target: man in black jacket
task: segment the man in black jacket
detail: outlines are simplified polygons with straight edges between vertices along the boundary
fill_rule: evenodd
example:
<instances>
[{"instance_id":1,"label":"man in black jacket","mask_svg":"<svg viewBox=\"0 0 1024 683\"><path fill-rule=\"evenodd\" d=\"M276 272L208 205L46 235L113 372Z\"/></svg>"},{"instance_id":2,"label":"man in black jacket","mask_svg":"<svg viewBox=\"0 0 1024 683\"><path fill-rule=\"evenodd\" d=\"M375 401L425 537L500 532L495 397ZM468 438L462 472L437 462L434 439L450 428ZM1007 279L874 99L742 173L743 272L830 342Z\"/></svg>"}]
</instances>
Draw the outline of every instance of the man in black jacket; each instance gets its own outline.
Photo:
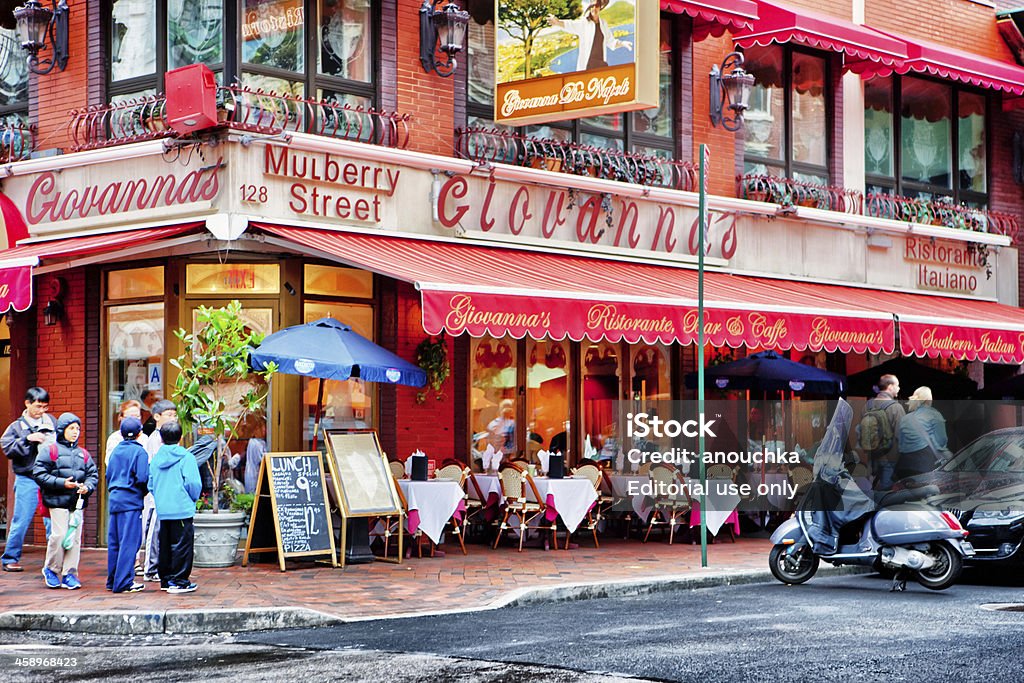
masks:
<instances>
[{"instance_id":1,"label":"man in black jacket","mask_svg":"<svg viewBox=\"0 0 1024 683\"><path fill-rule=\"evenodd\" d=\"M40 387L32 387L26 392L25 401L26 410L7 428L0 439L0 447L11 462L14 475L14 503L5 550L2 556L2 570L8 572L23 572L20 562L25 534L30 527L38 504L39 487L31 475L40 446L48 446L55 442L56 426L53 417L47 414L49 399L48 391ZM50 518L43 518L48 539L50 531Z\"/></svg>"}]
</instances>

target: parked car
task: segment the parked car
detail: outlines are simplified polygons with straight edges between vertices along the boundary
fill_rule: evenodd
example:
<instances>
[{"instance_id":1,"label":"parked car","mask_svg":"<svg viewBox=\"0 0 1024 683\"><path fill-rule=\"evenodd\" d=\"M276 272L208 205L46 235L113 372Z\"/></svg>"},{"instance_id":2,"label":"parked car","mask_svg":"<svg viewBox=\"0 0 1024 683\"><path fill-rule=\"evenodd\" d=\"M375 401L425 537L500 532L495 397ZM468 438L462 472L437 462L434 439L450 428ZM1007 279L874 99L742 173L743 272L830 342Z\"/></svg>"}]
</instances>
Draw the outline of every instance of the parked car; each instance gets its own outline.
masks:
<instances>
[{"instance_id":1,"label":"parked car","mask_svg":"<svg viewBox=\"0 0 1024 683\"><path fill-rule=\"evenodd\" d=\"M1024 435L1024 426L993 431L978 437L943 465L931 472L902 480L894 488L911 488L924 485L936 485L940 494L929 498L929 502L953 513L969 532L968 538L977 553L967 561L976 565L1007 564L1024 565Z\"/></svg>"}]
</instances>

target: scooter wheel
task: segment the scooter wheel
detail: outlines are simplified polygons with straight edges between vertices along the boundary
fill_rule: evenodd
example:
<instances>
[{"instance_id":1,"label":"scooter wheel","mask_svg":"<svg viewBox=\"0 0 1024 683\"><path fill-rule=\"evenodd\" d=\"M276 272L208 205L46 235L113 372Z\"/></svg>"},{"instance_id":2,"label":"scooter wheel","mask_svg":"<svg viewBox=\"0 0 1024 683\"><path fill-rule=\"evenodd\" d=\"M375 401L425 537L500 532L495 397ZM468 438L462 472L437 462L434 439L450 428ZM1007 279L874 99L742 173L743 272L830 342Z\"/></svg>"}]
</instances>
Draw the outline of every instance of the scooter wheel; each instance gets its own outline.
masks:
<instances>
[{"instance_id":1,"label":"scooter wheel","mask_svg":"<svg viewBox=\"0 0 1024 683\"><path fill-rule=\"evenodd\" d=\"M778 544L772 548L769 558L769 567L774 577L782 583L793 585L801 584L813 577L819 567L819 558L814 554L809 546L805 545L791 553L787 552L792 546Z\"/></svg>"},{"instance_id":2,"label":"scooter wheel","mask_svg":"<svg viewBox=\"0 0 1024 683\"><path fill-rule=\"evenodd\" d=\"M917 581L926 588L933 590L943 590L953 585L959 579L963 566L962 557L945 543L932 543L928 554L935 558L935 564L931 567L917 573Z\"/></svg>"}]
</instances>

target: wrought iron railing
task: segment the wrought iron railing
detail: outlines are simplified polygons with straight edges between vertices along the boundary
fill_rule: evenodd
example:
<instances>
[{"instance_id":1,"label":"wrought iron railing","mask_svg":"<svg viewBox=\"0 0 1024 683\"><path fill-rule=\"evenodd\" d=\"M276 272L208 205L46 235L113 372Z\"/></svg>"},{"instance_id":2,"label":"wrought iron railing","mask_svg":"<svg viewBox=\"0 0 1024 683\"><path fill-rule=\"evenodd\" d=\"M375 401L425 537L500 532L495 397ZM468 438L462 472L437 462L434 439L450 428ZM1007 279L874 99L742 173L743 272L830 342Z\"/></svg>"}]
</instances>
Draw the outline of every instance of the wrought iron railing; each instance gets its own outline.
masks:
<instances>
[{"instance_id":1,"label":"wrought iron railing","mask_svg":"<svg viewBox=\"0 0 1024 683\"><path fill-rule=\"evenodd\" d=\"M1007 213L953 204L949 199L928 200L881 193L864 193L844 188L757 174L749 174L737 177L739 193L742 198L779 204L781 206L802 206L928 225L936 225L964 230L1004 235L1017 242L1021 229L1018 216Z\"/></svg>"},{"instance_id":2,"label":"wrought iron railing","mask_svg":"<svg viewBox=\"0 0 1024 683\"><path fill-rule=\"evenodd\" d=\"M218 125L225 128L269 135L301 132L402 149L407 147L410 137L410 115L321 100L307 99L260 90L253 90L238 85L218 88L217 97ZM91 149L174 136L167 122L165 95L154 95L71 111L71 133L75 151Z\"/></svg>"},{"instance_id":3,"label":"wrought iron railing","mask_svg":"<svg viewBox=\"0 0 1024 683\"><path fill-rule=\"evenodd\" d=\"M9 120L0 124L0 163L5 163L27 159L35 149L36 124L27 124L20 121Z\"/></svg>"},{"instance_id":4,"label":"wrought iron railing","mask_svg":"<svg viewBox=\"0 0 1024 683\"><path fill-rule=\"evenodd\" d=\"M456 131L456 153L462 158L481 163L503 163L649 186L655 186L695 192L697 184L695 168L691 163L667 159L656 156L625 152L555 140L528 136L498 129L470 127Z\"/></svg>"}]
</instances>

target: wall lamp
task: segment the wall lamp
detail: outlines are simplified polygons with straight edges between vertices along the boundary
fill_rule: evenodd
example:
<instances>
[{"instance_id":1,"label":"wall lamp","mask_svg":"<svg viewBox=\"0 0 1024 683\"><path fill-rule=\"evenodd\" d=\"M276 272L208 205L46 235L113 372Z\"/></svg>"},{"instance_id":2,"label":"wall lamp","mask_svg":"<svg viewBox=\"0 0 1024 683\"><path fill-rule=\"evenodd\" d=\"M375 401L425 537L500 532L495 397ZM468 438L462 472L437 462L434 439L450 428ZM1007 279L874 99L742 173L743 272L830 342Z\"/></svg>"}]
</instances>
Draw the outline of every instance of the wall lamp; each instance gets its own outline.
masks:
<instances>
[{"instance_id":1,"label":"wall lamp","mask_svg":"<svg viewBox=\"0 0 1024 683\"><path fill-rule=\"evenodd\" d=\"M13 12L22 49L28 53L28 65L31 72L40 75L46 75L56 67L61 71L65 69L68 59L68 18L69 10L66 0L51 0L52 9L42 6L38 0L27 0L26 4L17 8ZM46 48L48 43L53 54L50 59L40 60L39 53Z\"/></svg>"},{"instance_id":2,"label":"wall lamp","mask_svg":"<svg viewBox=\"0 0 1024 683\"><path fill-rule=\"evenodd\" d=\"M449 2L441 9L436 8L440 0L425 0L420 8L420 57L422 66L426 72L435 71L440 77L449 77L454 73L457 66L455 55L463 49L467 32L470 15L453 2ZM436 57L438 50L446 55L443 62Z\"/></svg>"},{"instance_id":3,"label":"wall lamp","mask_svg":"<svg viewBox=\"0 0 1024 683\"><path fill-rule=\"evenodd\" d=\"M748 108L751 89L755 82L754 77L743 69L744 57L741 52L731 52L724 59L720 67L717 65L713 66L710 75L710 116L714 126L720 125L727 130L736 131L743 127L743 112ZM727 110L731 110L731 115Z\"/></svg>"},{"instance_id":4,"label":"wall lamp","mask_svg":"<svg viewBox=\"0 0 1024 683\"><path fill-rule=\"evenodd\" d=\"M63 278L55 277L48 283L49 295L49 299L43 310L44 325L49 326L54 326L61 322L65 316L65 308L63 302L63 298L66 288L66 282Z\"/></svg>"}]
</instances>

